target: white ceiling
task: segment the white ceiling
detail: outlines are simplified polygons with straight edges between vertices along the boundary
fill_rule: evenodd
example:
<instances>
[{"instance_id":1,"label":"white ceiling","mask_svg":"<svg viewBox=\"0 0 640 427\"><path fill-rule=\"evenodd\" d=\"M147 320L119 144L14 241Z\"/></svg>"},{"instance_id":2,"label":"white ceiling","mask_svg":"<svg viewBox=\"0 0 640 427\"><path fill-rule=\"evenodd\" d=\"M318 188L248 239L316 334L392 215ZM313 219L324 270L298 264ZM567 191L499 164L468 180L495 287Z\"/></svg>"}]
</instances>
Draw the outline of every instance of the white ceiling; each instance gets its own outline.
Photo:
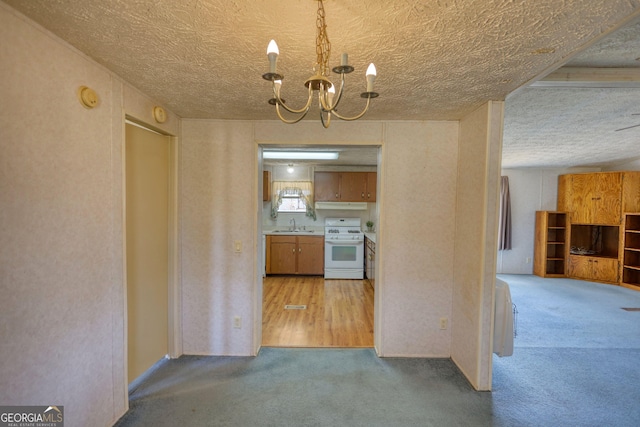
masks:
<instances>
[{"instance_id":1,"label":"white ceiling","mask_svg":"<svg viewBox=\"0 0 640 427\"><path fill-rule=\"evenodd\" d=\"M640 0L431 0L325 0L327 31L332 45L332 67L344 51L357 71L349 75L342 113L346 115L359 111L364 101L358 96L364 89L364 72L369 62L374 62L379 70L374 89L381 94L365 117L369 120L457 120L489 100L503 100L513 91L536 80L565 63L595 39L610 35L614 42L603 41L572 60L569 65L585 67L640 67L638 24L614 34L619 27L640 14ZM274 120L274 109L266 102L271 96L270 84L260 77L269 70L265 47L273 37L281 47L277 70L285 75L282 93L291 106L301 105L306 90L302 84L312 73L315 51L316 0L275 1L271 0L2 0L70 43L182 117L259 120ZM615 160L635 153L640 130L608 131L634 123L639 89L597 90L526 88L509 97L505 115L504 166L561 166ZM564 141L571 143L562 151Z\"/></svg>"}]
</instances>

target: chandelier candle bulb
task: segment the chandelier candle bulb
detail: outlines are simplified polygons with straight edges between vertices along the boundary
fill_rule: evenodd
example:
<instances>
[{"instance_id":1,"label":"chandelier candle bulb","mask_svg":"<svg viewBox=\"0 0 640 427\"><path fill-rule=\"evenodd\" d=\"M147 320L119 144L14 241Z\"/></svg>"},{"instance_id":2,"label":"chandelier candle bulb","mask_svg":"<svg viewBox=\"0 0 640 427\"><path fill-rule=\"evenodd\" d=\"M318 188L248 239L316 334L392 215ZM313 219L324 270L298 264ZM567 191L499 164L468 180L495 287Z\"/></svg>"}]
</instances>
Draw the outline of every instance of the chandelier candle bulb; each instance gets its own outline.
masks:
<instances>
[{"instance_id":1,"label":"chandelier candle bulb","mask_svg":"<svg viewBox=\"0 0 640 427\"><path fill-rule=\"evenodd\" d=\"M279 50L275 40L271 40L268 45L267 51L267 55L269 60L270 69L270 73L276 73L276 68L277 58L279 54Z\"/></svg>"},{"instance_id":2,"label":"chandelier candle bulb","mask_svg":"<svg viewBox=\"0 0 640 427\"><path fill-rule=\"evenodd\" d=\"M341 66L347 66L348 64L348 54L346 53L342 53L341 58Z\"/></svg>"},{"instance_id":3,"label":"chandelier candle bulb","mask_svg":"<svg viewBox=\"0 0 640 427\"><path fill-rule=\"evenodd\" d=\"M333 104L333 100L335 93L335 88L332 84L332 86L328 88L328 94L327 96L329 105L331 106Z\"/></svg>"},{"instance_id":4,"label":"chandelier candle bulb","mask_svg":"<svg viewBox=\"0 0 640 427\"><path fill-rule=\"evenodd\" d=\"M366 73L367 87L367 92L372 92L373 90L373 84L375 80L376 74L376 69L373 63L371 63L367 69Z\"/></svg>"}]
</instances>

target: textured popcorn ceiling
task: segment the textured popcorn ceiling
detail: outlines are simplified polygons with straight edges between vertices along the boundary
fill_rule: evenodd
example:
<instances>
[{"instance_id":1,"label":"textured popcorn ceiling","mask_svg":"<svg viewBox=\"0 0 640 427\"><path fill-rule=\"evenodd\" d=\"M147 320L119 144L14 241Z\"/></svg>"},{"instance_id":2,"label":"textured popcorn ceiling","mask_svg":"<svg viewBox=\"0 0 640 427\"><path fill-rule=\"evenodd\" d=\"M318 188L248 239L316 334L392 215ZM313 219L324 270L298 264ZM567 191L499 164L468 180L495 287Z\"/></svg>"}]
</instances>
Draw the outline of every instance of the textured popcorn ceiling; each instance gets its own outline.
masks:
<instances>
[{"instance_id":1,"label":"textured popcorn ceiling","mask_svg":"<svg viewBox=\"0 0 640 427\"><path fill-rule=\"evenodd\" d=\"M384 0L325 0L328 30L332 46L331 66L336 65L344 51L357 71L347 76L347 90L341 111L345 116L358 112L364 102L358 95L365 89L364 72L369 62L374 62L379 72L374 89L381 94L365 117L369 120L456 120L489 100L503 100L510 92L560 66L593 39L613 31L631 15L640 13L640 0ZM266 46L273 37L280 47L278 71L284 75L283 96L293 108L301 105L306 94L303 82L311 75L315 56L316 0L182 0L3 0L108 68L180 116L190 118L247 119L274 119L275 112L266 102L271 96L270 84L260 77L268 69ZM541 137L539 129L528 122L546 119L549 107L565 111L562 105L571 94L563 90L525 89L509 98L505 134L505 155L509 160L538 147L555 143ZM608 66L610 48L606 46L586 59L585 66ZM521 125L513 114L531 114L531 104L541 108ZM590 123L604 105L597 104L583 122ZM611 95L594 94L599 97L625 96L625 89ZM505 166L527 163L508 160ZM570 113L579 115L582 103ZM628 39L637 36L637 30L631 30ZM610 103L619 107L618 101L612 99ZM547 134L554 137L552 125Z\"/></svg>"},{"instance_id":2,"label":"textured popcorn ceiling","mask_svg":"<svg viewBox=\"0 0 640 427\"><path fill-rule=\"evenodd\" d=\"M551 167L615 165L629 159L640 158L640 126L631 129L616 131L623 128L640 124L640 112L640 78L624 87L529 87L521 90L508 97L506 102L503 153L503 167ZM597 42L571 59L565 66L570 67L622 68L640 73L640 20L636 19L620 29Z\"/></svg>"}]
</instances>

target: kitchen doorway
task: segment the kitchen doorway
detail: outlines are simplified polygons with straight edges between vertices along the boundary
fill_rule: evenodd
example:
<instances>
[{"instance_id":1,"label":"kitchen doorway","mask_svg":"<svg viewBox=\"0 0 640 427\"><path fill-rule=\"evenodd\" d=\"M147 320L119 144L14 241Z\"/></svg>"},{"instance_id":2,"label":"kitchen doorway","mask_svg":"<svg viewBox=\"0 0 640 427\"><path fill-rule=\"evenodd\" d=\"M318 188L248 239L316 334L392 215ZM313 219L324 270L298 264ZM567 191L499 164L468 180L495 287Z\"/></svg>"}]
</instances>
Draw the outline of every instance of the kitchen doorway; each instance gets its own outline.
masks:
<instances>
[{"instance_id":1,"label":"kitchen doorway","mask_svg":"<svg viewBox=\"0 0 640 427\"><path fill-rule=\"evenodd\" d=\"M260 292L262 322L259 337L259 345L286 347L375 347L375 325L374 308L379 307L372 281L366 279L326 279L321 275L266 275L267 257L265 231L269 234L276 228L291 226L307 230L315 230L316 235L324 235L325 217L360 218L363 232L367 227L367 222L378 223L380 201L379 194L381 146L281 145L259 145L258 166L260 189L258 196L262 214L258 217L262 257L260 269L262 278ZM273 215L273 181L314 181L314 173L318 171L337 171L370 172L375 186L372 203L361 203L363 210L355 210L353 206L324 206L316 211L312 221L305 213L280 213ZM340 151L339 161L321 162L310 160L264 160L263 150L271 151L275 149L291 151Z\"/></svg>"}]
</instances>

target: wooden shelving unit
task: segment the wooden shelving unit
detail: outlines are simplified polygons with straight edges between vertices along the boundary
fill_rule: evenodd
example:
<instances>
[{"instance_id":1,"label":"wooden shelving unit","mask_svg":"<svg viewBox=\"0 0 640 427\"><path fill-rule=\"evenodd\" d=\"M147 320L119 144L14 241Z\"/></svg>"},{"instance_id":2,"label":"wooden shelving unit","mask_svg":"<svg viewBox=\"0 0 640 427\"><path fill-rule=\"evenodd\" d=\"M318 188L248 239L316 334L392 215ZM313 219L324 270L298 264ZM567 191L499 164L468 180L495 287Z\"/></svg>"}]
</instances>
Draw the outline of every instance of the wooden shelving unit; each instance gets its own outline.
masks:
<instances>
[{"instance_id":1,"label":"wooden shelving unit","mask_svg":"<svg viewBox=\"0 0 640 427\"><path fill-rule=\"evenodd\" d=\"M622 270L622 276L621 285L635 290L640 290L640 213L626 213L624 219L624 250Z\"/></svg>"},{"instance_id":2,"label":"wooden shelving unit","mask_svg":"<svg viewBox=\"0 0 640 427\"><path fill-rule=\"evenodd\" d=\"M565 277L566 259L567 214L564 212L536 211L536 221L534 263L534 274L543 277Z\"/></svg>"}]
</instances>

